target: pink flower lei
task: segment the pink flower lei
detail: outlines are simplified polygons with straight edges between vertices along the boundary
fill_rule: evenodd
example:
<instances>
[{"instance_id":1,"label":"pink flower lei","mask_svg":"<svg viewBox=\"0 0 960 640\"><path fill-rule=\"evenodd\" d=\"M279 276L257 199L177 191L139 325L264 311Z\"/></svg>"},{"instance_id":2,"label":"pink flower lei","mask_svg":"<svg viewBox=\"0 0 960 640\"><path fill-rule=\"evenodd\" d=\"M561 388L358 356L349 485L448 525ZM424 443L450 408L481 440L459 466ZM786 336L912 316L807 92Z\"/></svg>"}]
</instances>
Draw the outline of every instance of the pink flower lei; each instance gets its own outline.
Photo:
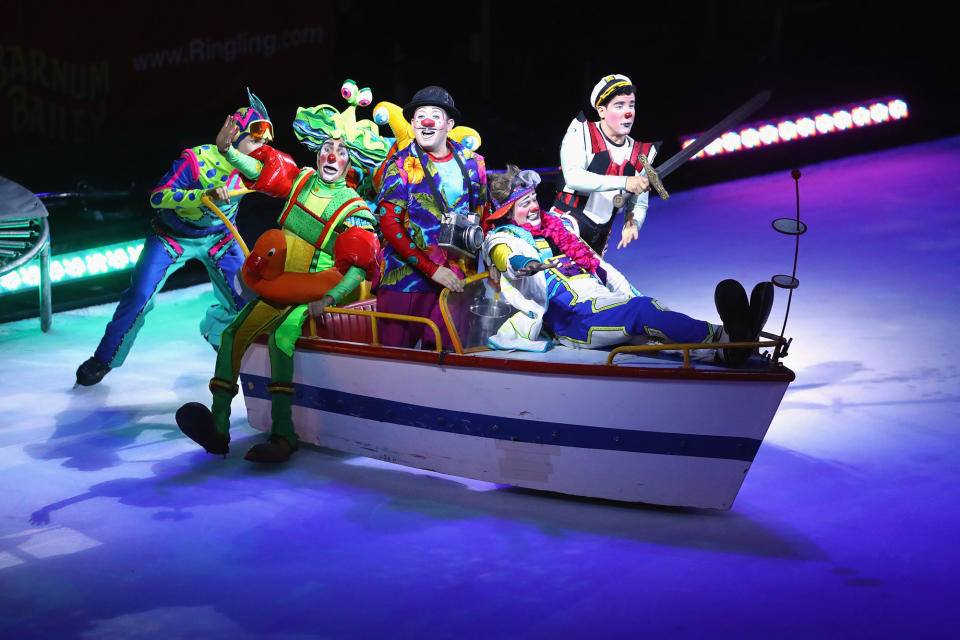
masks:
<instances>
[{"instance_id":1,"label":"pink flower lei","mask_svg":"<svg viewBox=\"0 0 960 640\"><path fill-rule=\"evenodd\" d=\"M596 275L600 262L595 252L580 238L566 229L561 220L556 216L543 212L541 218L540 226L536 227L526 223L520 226L528 231L535 237L544 237L553 241L560 252L564 254L576 264L592 274Z\"/></svg>"}]
</instances>

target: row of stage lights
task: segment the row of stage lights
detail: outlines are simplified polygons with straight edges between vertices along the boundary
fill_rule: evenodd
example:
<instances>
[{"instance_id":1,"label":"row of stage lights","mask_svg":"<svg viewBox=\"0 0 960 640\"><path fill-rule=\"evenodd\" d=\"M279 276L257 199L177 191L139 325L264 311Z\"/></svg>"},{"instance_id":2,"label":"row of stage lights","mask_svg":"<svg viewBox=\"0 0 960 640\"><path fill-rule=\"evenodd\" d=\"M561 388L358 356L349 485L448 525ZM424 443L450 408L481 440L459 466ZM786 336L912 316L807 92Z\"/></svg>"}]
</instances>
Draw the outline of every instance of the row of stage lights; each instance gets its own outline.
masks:
<instances>
[{"instance_id":1,"label":"row of stage lights","mask_svg":"<svg viewBox=\"0 0 960 640\"><path fill-rule=\"evenodd\" d=\"M848 105L844 107L802 114L744 125L737 131L729 131L714 140L691 159L697 159L731 153L851 130L906 119L909 114L907 103L897 96ZM684 136L682 144L684 148L692 144L696 136Z\"/></svg>"},{"instance_id":2,"label":"row of stage lights","mask_svg":"<svg viewBox=\"0 0 960 640\"><path fill-rule=\"evenodd\" d=\"M135 265L143 248L143 242L125 242L89 250L74 252L55 257L50 262L50 277L52 282L56 283L128 269ZM0 295L38 287L41 279L39 260L35 261L0 277Z\"/></svg>"}]
</instances>

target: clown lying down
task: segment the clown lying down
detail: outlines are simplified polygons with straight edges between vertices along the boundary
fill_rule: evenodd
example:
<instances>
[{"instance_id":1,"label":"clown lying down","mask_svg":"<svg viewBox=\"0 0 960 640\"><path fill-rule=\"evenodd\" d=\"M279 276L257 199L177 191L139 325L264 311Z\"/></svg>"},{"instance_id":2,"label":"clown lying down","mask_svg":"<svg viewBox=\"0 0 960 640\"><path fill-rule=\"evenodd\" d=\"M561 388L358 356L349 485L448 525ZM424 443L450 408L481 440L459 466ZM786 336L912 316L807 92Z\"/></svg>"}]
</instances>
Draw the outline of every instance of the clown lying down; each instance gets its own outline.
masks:
<instances>
[{"instance_id":1,"label":"clown lying down","mask_svg":"<svg viewBox=\"0 0 960 640\"><path fill-rule=\"evenodd\" d=\"M640 294L617 269L610 265L555 216L540 210L535 189L541 178L534 171L521 171L509 165L506 173L488 177L495 208L486 221L487 232L482 249L485 262L497 268L490 271L494 278L502 274L500 281L502 298L517 310L488 341L490 348L544 351L553 343L542 334L544 328L561 344L576 348L601 348L630 342L641 337L672 343L715 343L756 341L773 305L773 285L767 281L756 284L749 300L741 283L727 279L716 285L715 302L723 325L716 325L665 309L655 299ZM750 349L717 349L717 361L727 366L741 366L750 354Z\"/></svg>"}]
</instances>

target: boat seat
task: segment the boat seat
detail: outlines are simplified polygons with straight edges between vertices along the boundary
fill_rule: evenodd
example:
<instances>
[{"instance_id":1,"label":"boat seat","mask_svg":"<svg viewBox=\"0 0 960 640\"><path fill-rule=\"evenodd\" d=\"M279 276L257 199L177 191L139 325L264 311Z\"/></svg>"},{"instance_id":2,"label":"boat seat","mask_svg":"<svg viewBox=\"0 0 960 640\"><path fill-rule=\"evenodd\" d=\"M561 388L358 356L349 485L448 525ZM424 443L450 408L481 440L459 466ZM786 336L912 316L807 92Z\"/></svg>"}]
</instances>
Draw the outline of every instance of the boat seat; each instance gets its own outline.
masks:
<instances>
[{"instance_id":1,"label":"boat seat","mask_svg":"<svg viewBox=\"0 0 960 640\"><path fill-rule=\"evenodd\" d=\"M323 315L324 323L317 322L317 336L321 338L363 343L370 343L372 339L371 321L369 317L325 312ZM372 311L376 311L376 298L361 300L342 306L345 308ZM309 335L310 328L308 323L304 323L304 335Z\"/></svg>"}]
</instances>

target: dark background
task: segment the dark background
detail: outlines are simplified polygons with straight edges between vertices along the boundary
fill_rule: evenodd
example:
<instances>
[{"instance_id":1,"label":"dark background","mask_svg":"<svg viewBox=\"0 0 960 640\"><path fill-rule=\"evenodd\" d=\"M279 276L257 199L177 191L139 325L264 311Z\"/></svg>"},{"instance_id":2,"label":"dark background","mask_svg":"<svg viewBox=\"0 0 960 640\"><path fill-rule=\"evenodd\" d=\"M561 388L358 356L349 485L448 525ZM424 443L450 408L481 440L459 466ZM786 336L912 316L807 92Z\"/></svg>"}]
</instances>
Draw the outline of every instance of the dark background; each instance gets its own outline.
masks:
<instances>
[{"instance_id":1,"label":"dark background","mask_svg":"<svg viewBox=\"0 0 960 640\"><path fill-rule=\"evenodd\" d=\"M290 125L296 108L326 102L343 107L338 90L345 77L372 88L374 99L404 104L419 87L437 83L450 90L467 124L480 132L489 169L513 162L525 167L558 166L559 143L570 120L582 109L592 116L587 95L602 75L619 72L630 76L640 91L634 138L663 141L661 161L678 150L681 135L703 131L760 89L772 89L774 98L750 119L781 116L895 94L907 100L911 116L905 121L688 163L666 181L672 191L958 133L954 35L943 11L924 3L710 1L699 3L577 3L505 2L485 0L459 6L330 2L278 6L234 3L228 6L170 3L144 17L131 6L112 3L20 3L5 11L0 36L0 173L36 192L79 191L85 196L49 202L54 254L143 236L151 213L146 196L183 148L212 141L226 114L245 104L247 85L266 103L277 130L275 145L306 165L314 158L295 141ZM240 42L233 56L203 53L182 63L143 68L144 57L199 42ZM280 202L258 195L246 197L240 219L241 233L254 237L272 221ZM84 284L87 303L116 297L127 277L104 276L93 292ZM296 35L290 47L269 51L251 46L251 37ZM192 268L170 286L197 280L202 271ZM68 296L58 295L58 309L70 304ZM541 188L543 205L552 196Z\"/></svg>"}]
</instances>

